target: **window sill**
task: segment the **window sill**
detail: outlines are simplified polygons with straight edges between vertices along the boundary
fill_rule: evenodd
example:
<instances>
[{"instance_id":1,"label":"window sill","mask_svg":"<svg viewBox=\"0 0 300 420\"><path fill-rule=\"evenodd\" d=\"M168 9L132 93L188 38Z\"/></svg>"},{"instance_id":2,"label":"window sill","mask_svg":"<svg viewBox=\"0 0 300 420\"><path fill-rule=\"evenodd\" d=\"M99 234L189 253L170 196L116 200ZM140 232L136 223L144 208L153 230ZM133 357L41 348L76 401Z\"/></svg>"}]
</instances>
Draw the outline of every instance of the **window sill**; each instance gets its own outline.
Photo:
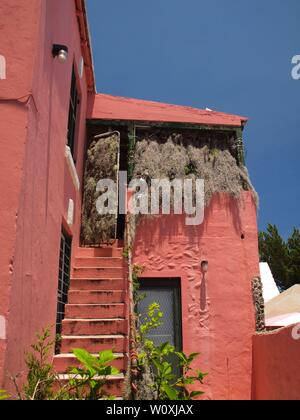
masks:
<instances>
[{"instance_id":1,"label":"window sill","mask_svg":"<svg viewBox=\"0 0 300 420\"><path fill-rule=\"evenodd\" d=\"M81 190L80 189L80 183L79 179L74 162L71 151L69 146L66 145L65 152L65 156L68 166L71 177L74 185L77 191Z\"/></svg>"}]
</instances>

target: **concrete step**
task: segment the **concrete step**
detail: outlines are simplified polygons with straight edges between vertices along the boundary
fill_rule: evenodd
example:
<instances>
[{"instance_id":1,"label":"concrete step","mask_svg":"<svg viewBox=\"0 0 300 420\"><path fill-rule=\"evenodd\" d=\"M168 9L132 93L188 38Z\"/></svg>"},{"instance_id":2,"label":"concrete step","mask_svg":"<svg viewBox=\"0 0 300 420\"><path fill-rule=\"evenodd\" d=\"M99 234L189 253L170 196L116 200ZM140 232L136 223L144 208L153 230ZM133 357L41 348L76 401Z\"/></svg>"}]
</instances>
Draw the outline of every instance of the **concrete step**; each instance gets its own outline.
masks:
<instances>
[{"instance_id":1,"label":"concrete step","mask_svg":"<svg viewBox=\"0 0 300 420\"><path fill-rule=\"evenodd\" d=\"M95 267L91 266L93 267L74 267L73 270L73 278L76 279L90 279L115 278L123 278L126 274L126 268L124 267Z\"/></svg>"},{"instance_id":2,"label":"concrete step","mask_svg":"<svg viewBox=\"0 0 300 420\"><path fill-rule=\"evenodd\" d=\"M109 267L122 268L125 266L124 259L120 257L81 257L75 259L75 266L80 268L93 267L104 268Z\"/></svg>"},{"instance_id":3,"label":"concrete step","mask_svg":"<svg viewBox=\"0 0 300 420\"><path fill-rule=\"evenodd\" d=\"M79 258L83 257L92 257L90 258L97 257L123 257L123 253L124 251L122 247L121 248L115 247L102 247L98 248L78 248L75 255Z\"/></svg>"},{"instance_id":4,"label":"concrete step","mask_svg":"<svg viewBox=\"0 0 300 420\"><path fill-rule=\"evenodd\" d=\"M71 279L70 287L70 291L74 290L78 291L85 290L89 291L122 290L127 290L127 280L124 278L119 278L110 278L94 279L90 278L86 279L85 278L77 279Z\"/></svg>"},{"instance_id":5,"label":"concrete step","mask_svg":"<svg viewBox=\"0 0 300 420\"><path fill-rule=\"evenodd\" d=\"M128 320L124 319L117 318L115 319L94 319L88 320L84 319L80 320L76 319L65 319L62 324L62 334L65 335L78 336L101 335L127 335L128 331Z\"/></svg>"},{"instance_id":6,"label":"concrete step","mask_svg":"<svg viewBox=\"0 0 300 420\"><path fill-rule=\"evenodd\" d=\"M121 290L106 290L102 291L80 290L77 291L72 289L69 293L69 304L101 304L120 303L124 303L126 298L126 292Z\"/></svg>"},{"instance_id":7,"label":"concrete step","mask_svg":"<svg viewBox=\"0 0 300 420\"><path fill-rule=\"evenodd\" d=\"M123 395L124 381L124 374L114 376L110 376L106 378L107 382L103 388L107 395L112 396L120 397ZM62 374L58 375L59 384L63 385L67 384L71 378L75 378L75 375L66 374ZM104 378L100 377L99 376L98 380L102 380ZM94 379L97 380L97 379L97 378Z\"/></svg>"},{"instance_id":8,"label":"concrete step","mask_svg":"<svg viewBox=\"0 0 300 420\"><path fill-rule=\"evenodd\" d=\"M60 373L58 374L68 373L69 368L72 367L78 368L82 366L76 358L73 353L64 353L66 354L61 354L54 356L53 363L54 368L55 372ZM120 370L121 373L125 373L127 371L128 363L128 356L122 353L115 354L116 359L110 364ZM98 357L98 354L94 353L93 356Z\"/></svg>"},{"instance_id":9,"label":"concrete step","mask_svg":"<svg viewBox=\"0 0 300 420\"><path fill-rule=\"evenodd\" d=\"M126 314L126 308L125 304L99 304L95 305L79 304L75 305L69 304L65 308L65 318L68 319L100 319L104 318L106 319L121 318L125 318Z\"/></svg>"},{"instance_id":10,"label":"concrete step","mask_svg":"<svg viewBox=\"0 0 300 420\"><path fill-rule=\"evenodd\" d=\"M62 336L62 342L61 353L69 353L78 348L84 349L91 353L98 353L105 350L111 350L116 353L125 353L127 350L127 341L123 335L108 335L110 336L102 335L95 335L93 336Z\"/></svg>"}]
</instances>

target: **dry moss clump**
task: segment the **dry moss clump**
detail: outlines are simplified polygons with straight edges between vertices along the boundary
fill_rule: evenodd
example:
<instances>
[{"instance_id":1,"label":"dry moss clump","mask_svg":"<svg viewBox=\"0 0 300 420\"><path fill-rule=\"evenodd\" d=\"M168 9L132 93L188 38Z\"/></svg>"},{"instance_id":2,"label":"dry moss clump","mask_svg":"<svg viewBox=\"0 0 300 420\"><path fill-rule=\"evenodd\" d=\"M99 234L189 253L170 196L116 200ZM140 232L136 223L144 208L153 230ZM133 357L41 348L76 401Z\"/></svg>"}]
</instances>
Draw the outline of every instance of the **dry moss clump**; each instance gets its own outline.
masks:
<instances>
[{"instance_id":1,"label":"dry moss clump","mask_svg":"<svg viewBox=\"0 0 300 420\"><path fill-rule=\"evenodd\" d=\"M188 133L186 137L184 133L173 133L166 136L152 133L151 135L145 135L136 142L134 165L135 163L134 176L136 177L141 175L148 179L160 179L167 178L171 180L177 178L181 179L196 178L204 179L205 183L205 202L207 206L215 193L227 193L236 198L239 198L242 191L252 191L258 202L258 197L250 181L248 172L245 166L239 166L237 158L234 154L235 149L232 139L224 138L217 141L213 141L209 138L204 139L199 137L199 133L192 134Z\"/></svg>"},{"instance_id":2,"label":"dry moss clump","mask_svg":"<svg viewBox=\"0 0 300 420\"><path fill-rule=\"evenodd\" d=\"M103 243L108 243L111 239L115 238L116 232L116 215L99 215L96 206L96 202L102 192L95 191L99 180L107 178L117 182L118 172L118 158L120 143L119 135L115 134L108 137L100 139L92 143L88 150L86 163L85 176L82 219L81 244L88 246L97 246Z\"/></svg>"}]
</instances>

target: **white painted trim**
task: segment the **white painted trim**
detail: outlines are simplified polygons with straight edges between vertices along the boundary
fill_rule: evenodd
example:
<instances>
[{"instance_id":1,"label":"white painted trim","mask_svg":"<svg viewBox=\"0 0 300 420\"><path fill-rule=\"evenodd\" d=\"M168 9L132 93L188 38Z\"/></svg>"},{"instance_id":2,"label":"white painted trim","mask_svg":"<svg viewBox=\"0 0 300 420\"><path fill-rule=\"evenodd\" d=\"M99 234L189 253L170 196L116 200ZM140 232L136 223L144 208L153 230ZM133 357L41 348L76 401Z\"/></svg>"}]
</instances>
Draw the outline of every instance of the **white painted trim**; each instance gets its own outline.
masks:
<instances>
[{"instance_id":1,"label":"white painted trim","mask_svg":"<svg viewBox=\"0 0 300 420\"><path fill-rule=\"evenodd\" d=\"M4 316L0 316L0 340L6 340L6 320Z\"/></svg>"},{"instance_id":2,"label":"white painted trim","mask_svg":"<svg viewBox=\"0 0 300 420\"><path fill-rule=\"evenodd\" d=\"M4 56L0 55L0 80L5 80L6 78L6 60Z\"/></svg>"},{"instance_id":3,"label":"white painted trim","mask_svg":"<svg viewBox=\"0 0 300 420\"><path fill-rule=\"evenodd\" d=\"M74 201L71 199L69 199L68 211L67 222L69 226L72 226L74 223Z\"/></svg>"},{"instance_id":4,"label":"white painted trim","mask_svg":"<svg viewBox=\"0 0 300 420\"><path fill-rule=\"evenodd\" d=\"M80 189L80 183L76 168L74 162L71 151L69 146L66 145L65 154L70 174L74 185L77 191L81 190Z\"/></svg>"}]
</instances>

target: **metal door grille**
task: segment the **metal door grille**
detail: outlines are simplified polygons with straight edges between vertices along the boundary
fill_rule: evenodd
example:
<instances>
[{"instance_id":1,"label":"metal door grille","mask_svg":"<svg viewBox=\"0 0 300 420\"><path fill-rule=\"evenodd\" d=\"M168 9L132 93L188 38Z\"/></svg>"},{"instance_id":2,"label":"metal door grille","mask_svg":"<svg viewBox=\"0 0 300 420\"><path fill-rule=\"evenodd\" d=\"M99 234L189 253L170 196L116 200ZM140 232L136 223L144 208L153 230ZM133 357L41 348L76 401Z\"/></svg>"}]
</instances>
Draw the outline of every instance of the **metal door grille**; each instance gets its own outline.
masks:
<instances>
[{"instance_id":1,"label":"metal door grille","mask_svg":"<svg viewBox=\"0 0 300 420\"><path fill-rule=\"evenodd\" d=\"M154 302L159 303L162 311L164 314L162 325L149 333L147 338L154 342L157 346L162 344L168 342L175 347L177 351L182 351L182 334L181 311L180 280L176 279L143 279L140 283L140 293L146 296L139 304L137 309L139 314L143 315L147 313L148 306Z\"/></svg>"},{"instance_id":2,"label":"metal door grille","mask_svg":"<svg viewBox=\"0 0 300 420\"><path fill-rule=\"evenodd\" d=\"M70 275L71 253L71 239L66 236L62 233L61 238L60 252L59 269L58 296L57 315L56 328L57 334L61 334L62 326L62 322L64 318L65 314L65 306L68 301L68 295L70 283Z\"/></svg>"}]
</instances>

